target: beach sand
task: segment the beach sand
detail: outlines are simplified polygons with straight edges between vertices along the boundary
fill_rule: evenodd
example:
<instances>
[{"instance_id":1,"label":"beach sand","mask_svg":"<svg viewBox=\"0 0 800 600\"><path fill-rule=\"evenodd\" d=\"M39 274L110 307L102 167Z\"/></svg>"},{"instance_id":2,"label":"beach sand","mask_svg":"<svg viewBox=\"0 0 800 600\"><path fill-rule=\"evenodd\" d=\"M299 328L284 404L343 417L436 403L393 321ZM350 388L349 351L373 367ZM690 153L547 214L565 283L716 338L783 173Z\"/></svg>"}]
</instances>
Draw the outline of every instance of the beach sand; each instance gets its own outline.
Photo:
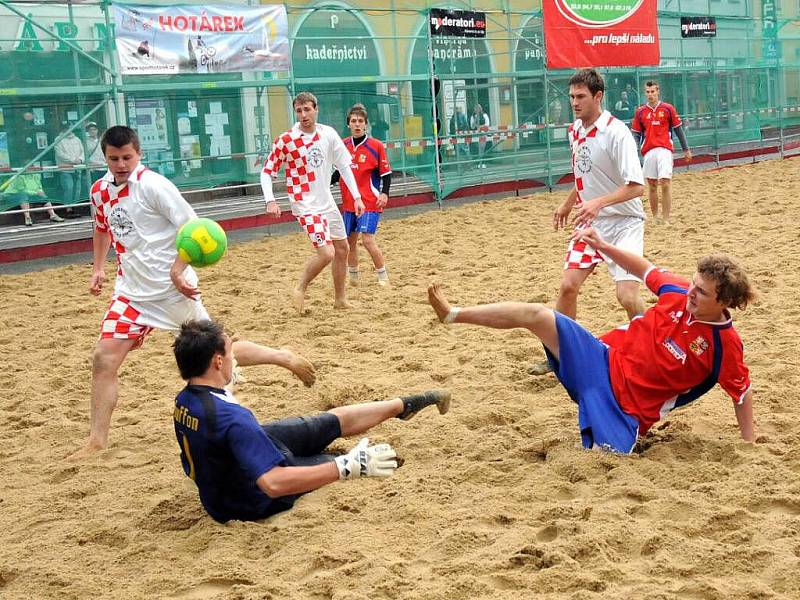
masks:
<instances>
[{"instance_id":1,"label":"beach sand","mask_svg":"<svg viewBox=\"0 0 800 600\"><path fill-rule=\"evenodd\" d=\"M454 402L447 416L428 409L409 422L393 420L373 429L372 440L392 443L406 462L392 478L338 482L302 497L293 510L262 522L217 524L202 511L193 483L182 472L171 416L173 398L182 386L171 353L171 334L158 331L122 366L120 396L107 451L76 465L62 459L81 446L87 434L91 352L112 286L99 298L88 295L89 264L0 277L0 472L0 598L439 599L507 598L800 599L800 416L798 226L800 217L798 158L675 176L673 224L646 223L646 257L688 277L700 255L723 251L739 256L761 293L758 303L735 315L756 392L757 445L741 442L731 401L718 387L694 405L656 426L630 458L580 450L575 406L552 375L531 378L525 368L544 354L529 332L440 325L426 301L427 282L440 281L452 302L466 304L511 300L552 303L557 293L567 234L552 231L552 212L565 192L481 202L382 223L378 240L386 255L392 286L378 287L362 248L362 286L350 292L354 310L333 311L331 278L327 272L310 286L305 318L292 311L289 294L311 248L300 233L234 245L220 264L200 272L205 306L237 336L298 351L317 364L319 382L309 390L282 368L248 368L236 397L263 421L438 387L450 388ZM579 302L579 320L598 335L625 320L604 267L588 280ZM335 449L347 451L355 439L337 442Z\"/></svg>"}]
</instances>

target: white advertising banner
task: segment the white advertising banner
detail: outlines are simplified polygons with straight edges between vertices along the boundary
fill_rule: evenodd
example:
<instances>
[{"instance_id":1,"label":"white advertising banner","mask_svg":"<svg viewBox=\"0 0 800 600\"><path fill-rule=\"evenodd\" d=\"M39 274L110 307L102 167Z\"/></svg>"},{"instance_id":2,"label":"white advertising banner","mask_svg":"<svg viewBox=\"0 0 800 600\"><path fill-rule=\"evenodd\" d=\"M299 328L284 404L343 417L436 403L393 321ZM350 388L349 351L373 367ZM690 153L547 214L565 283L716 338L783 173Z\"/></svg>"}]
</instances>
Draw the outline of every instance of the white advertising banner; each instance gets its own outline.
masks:
<instances>
[{"instance_id":1,"label":"white advertising banner","mask_svg":"<svg viewBox=\"0 0 800 600\"><path fill-rule=\"evenodd\" d=\"M113 4L117 50L122 73L130 75L238 72L249 71L286 71L290 68L287 13L284 5L242 6L196 5L161 6L121 4Z\"/></svg>"}]
</instances>

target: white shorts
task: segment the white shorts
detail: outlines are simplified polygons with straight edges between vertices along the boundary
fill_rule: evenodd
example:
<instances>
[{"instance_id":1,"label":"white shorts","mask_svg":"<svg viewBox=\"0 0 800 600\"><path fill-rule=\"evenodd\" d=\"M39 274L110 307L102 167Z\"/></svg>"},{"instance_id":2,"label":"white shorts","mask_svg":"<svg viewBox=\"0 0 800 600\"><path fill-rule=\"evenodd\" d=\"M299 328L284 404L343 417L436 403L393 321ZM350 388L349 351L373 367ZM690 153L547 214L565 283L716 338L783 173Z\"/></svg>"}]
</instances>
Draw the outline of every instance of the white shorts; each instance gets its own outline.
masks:
<instances>
[{"instance_id":1,"label":"white shorts","mask_svg":"<svg viewBox=\"0 0 800 600\"><path fill-rule=\"evenodd\" d=\"M643 257L644 235L644 220L637 217L607 217L597 219L591 224L604 240L622 249ZM626 271L612 261L602 255L583 241L579 242L571 241L568 248L564 266L564 270L571 269L582 269L591 268L598 264L605 262L612 278L615 282L626 281L642 281L637 277Z\"/></svg>"},{"instance_id":2,"label":"white shorts","mask_svg":"<svg viewBox=\"0 0 800 600\"><path fill-rule=\"evenodd\" d=\"M671 179L673 171L673 154L671 150L661 147L657 147L648 151L645 155L643 161L643 172L646 179Z\"/></svg>"},{"instance_id":3,"label":"white shorts","mask_svg":"<svg viewBox=\"0 0 800 600\"><path fill-rule=\"evenodd\" d=\"M333 240L342 240L347 238L347 235L342 215L336 206L321 212L299 214L295 216L300 226L304 229L313 245L316 248L324 246L328 244Z\"/></svg>"},{"instance_id":4,"label":"white shorts","mask_svg":"<svg viewBox=\"0 0 800 600\"><path fill-rule=\"evenodd\" d=\"M192 319L198 320L209 319L209 315L200 300L192 300L181 295L155 301L132 301L122 296L114 295L102 322L100 338L127 339L139 339L139 347L146 336L154 329L160 329L177 332L185 321Z\"/></svg>"}]
</instances>

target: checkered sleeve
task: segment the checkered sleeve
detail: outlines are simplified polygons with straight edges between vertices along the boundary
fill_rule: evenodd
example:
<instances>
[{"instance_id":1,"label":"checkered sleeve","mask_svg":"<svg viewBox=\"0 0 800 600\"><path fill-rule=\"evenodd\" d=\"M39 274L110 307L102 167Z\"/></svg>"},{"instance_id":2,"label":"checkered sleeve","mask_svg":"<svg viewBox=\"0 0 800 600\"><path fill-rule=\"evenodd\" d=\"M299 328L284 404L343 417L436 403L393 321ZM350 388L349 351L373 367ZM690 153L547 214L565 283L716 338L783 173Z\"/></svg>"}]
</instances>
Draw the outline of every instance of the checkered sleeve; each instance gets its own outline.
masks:
<instances>
[{"instance_id":1,"label":"checkered sleeve","mask_svg":"<svg viewBox=\"0 0 800 600\"><path fill-rule=\"evenodd\" d=\"M108 193L101 189L102 180L98 180L93 184L90 194L91 202L94 209L95 218L94 219L94 225L96 230L103 233L108 232L108 226L104 209L105 207L102 199L104 194Z\"/></svg>"},{"instance_id":2,"label":"checkered sleeve","mask_svg":"<svg viewBox=\"0 0 800 600\"><path fill-rule=\"evenodd\" d=\"M285 143L286 134L285 134L275 139L272 149L264 164L262 172L272 177L276 176L282 165L285 158Z\"/></svg>"}]
</instances>

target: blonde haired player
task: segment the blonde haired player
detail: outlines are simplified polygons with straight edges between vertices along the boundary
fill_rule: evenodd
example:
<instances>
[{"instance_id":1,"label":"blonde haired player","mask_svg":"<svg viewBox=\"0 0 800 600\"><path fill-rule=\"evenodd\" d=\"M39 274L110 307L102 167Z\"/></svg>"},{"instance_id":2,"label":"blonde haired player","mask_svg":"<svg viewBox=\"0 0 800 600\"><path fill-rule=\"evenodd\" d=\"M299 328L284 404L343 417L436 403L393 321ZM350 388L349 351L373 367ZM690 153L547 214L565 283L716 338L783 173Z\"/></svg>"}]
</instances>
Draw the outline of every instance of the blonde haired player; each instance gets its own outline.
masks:
<instances>
[{"instance_id":1,"label":"blonde haired player","mask_svg":"<svg viewBox=\"0 0 800 600\"><path fill-rule=\"evenodd\" d=\"M300 315L304 314L305 293L309 284L331 262L334 285L334 308L348 308L345 286L347 259L349 249L343 220L329 189L333 167L338 168L344 181L354 198L355 212L359 217L364 211L364 205L351 169L351 156L336 131L331 127L317 123L318 109L316 96L308 92L301 92L292 100L297 121L291 129L276 138L261 173L261 184L266 204L266 214L279 217L282 212L274 197L272 180L285 162L286 168L286 184L292 213L307 234L316 252L307 262L292 296L292 303Z\"/></svg>"}]
</instances>

